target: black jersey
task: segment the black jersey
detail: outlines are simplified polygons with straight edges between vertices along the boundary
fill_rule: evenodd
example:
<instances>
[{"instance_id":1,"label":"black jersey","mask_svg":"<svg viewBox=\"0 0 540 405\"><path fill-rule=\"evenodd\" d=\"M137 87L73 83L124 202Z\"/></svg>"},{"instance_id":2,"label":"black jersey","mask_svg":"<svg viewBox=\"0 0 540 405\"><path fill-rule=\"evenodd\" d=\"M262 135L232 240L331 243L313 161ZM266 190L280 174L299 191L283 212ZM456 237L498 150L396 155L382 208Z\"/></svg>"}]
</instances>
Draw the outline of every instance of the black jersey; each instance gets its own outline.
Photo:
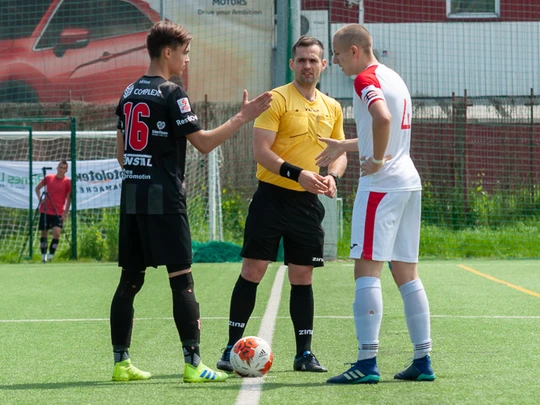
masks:
<instances>
[{"instance_id":1,"label":"black jersey","mask_svg":"<svg viewBox=\"0 0 540 405\"><path fill-rule=\"evenodd\" d=\"M183 186L185 167L187 140L185 136L201 130L197 116L192 109L187 95L181 87L158 76L143 76L126 88L115 111L119 118L118 129L122 131L124 140L124 173L121 196L121 212L128 214L167 214L186 212L185 190Z\"/></svg>"}]
</instances>

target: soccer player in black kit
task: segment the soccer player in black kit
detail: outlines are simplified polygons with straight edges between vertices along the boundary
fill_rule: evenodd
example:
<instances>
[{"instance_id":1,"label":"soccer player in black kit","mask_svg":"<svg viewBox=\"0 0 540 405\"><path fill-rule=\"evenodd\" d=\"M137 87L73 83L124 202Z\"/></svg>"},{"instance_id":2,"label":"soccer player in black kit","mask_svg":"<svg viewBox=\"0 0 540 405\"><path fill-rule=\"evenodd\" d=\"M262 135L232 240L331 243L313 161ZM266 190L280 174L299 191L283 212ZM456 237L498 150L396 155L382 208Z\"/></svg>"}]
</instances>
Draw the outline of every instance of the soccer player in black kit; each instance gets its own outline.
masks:
<instances>
[{"instance_id":1,"label":"soccer player in black kit","mask_svg":"<svg viewBox=\"0 0 540 405\"><path fill-rule=\"evenodd\" d=\"M194 294L194 284L191 272L192 257L190 232L186 208L185 190L183 186L187 140L202 153L207 153L228 139L244 124L254 119L270 106L271 94L267 92L250 101L245 89L240 111L225 123L213 130L202 130L187 95L181 87L169 81L172 75L181 75L189 61L191 34L183 27L172 22L160 21L153 26L147 37L147 48L151 59L147 73L126 88L118 104L117 158L124 171L121 198L119 254L119 265L122 269L120 281L112 301L110 317L111 335L115 364L112 381L147 380L152 375L133 366L128 351L130 344L134 311L133 304L136 295L144 284L146 267L166 266L173 298L173 316L180 338L185 359L184 382L216 382L226 380L228 374L214 371L202 363L199 352L200 334L200 321L199 306Z\"/></svg>"}]
</instances>

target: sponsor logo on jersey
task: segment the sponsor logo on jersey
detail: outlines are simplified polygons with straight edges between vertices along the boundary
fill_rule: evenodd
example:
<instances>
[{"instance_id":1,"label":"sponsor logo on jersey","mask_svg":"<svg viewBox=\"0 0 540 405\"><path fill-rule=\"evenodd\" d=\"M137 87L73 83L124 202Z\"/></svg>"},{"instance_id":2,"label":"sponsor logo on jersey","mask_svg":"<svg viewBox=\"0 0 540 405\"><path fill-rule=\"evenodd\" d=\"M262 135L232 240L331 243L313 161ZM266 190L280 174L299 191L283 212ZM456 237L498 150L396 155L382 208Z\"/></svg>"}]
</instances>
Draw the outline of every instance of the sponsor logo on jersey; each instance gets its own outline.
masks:
<instances>
[{"instance_id":1,"label":"sponsor logo on jersey","mask_svg":"<svg viewBox=\"0 0 540 405\"><path fill-rule=\"evenodd\" d=\"M142 78L139 82L139 84L150 84L151 82L151 81L143 79Z\"/></svg>"},{"instance_id":2,"label":"sponsor logo on jersey","mask_svg":"<svg viewBox=\"0 0 540 405\"><path fill-rule=\"evenodd\" d=\"M134 96L135 95L151 96L156 97L161 97L161 91L157 89L140 89L138 88L133 91Z\"/></svg>"},{"instance_id":3,"label":"sponsor logo on jersey","mask_svg":"<svg viewBox=\"0 0 540 405\"><path fill-rule=\"evenodd\" d=\"M198 120L198 118L197 116L193 114L194 115L190 115L185 118L181 120L176 120L176 124L179 126L181 126L186 124L189 122L194 122Z\"/></svg>"},{"instance_id":4,"label":"sponsor logo on jersey","mask_svg":"<svg viewBox=\"0 0 540 405\"><path fill-rule=\"evenodd\" d=\"M183 97L185 98L178 99L177 102L178 105L180 109L180 112L185 114L186 113L191 112L191 109L189 101L187 97Z\"/></svg>"},{"instance_id":5,"label":"sponsor logo on jersey","mask_svg":"<svg viewBox=\"0 0 540 405\"><path fill-rule=\"evenodd\" d=\"M151 135L154 136L162 137L166 137L168 136L168 132L164 131L161 131L153 129Z\"/></svg>"},{"instance_id":6,"label":"sponsor logo on jersey","mask_svg":"<svg viewBox=\"0 0 540 405\"><path fill-rule=\"evenodd\" d=\"M152 136L166 137L168 136L168 132L166 131L161 131L165 128L166 124L164 121L158 121L156 125L157 125L158 129L153 129L151 135L152 133Z\"/></svg>"},{"instance_id":7,"label":"sponsor logo on jersey","mask_svg":"<svg viewBox=\"0 0 540 405\"><path fill-rule=\"evenodd\" d=\"M122 181L123 180L129 179L138 180L151 180L151 175L147 174L134 174L132 170L123 170L121 174Z\"/></svg>"},{"instance_id":8,"label":"sponsor logo on jersey","mask_svg":"<svg viewBox=\"0 0 540 405\"><path fill-rule=\"evenodd\" d=\"M123 97L126 98L132 93L134 86L134 84L130 84L125 90L123 94Z\"/></svg>"},{"instance_id":9,"label":"sponsor logo on jersey","mask_svg":"<svg viewBox=\"0 0 540 405\"><path fill-rule=\"evenodd\" d=\"M141 166L152 167L151 159L150 155L125 154L124 157L124 166Z\"/></svg>"}]
</instances>

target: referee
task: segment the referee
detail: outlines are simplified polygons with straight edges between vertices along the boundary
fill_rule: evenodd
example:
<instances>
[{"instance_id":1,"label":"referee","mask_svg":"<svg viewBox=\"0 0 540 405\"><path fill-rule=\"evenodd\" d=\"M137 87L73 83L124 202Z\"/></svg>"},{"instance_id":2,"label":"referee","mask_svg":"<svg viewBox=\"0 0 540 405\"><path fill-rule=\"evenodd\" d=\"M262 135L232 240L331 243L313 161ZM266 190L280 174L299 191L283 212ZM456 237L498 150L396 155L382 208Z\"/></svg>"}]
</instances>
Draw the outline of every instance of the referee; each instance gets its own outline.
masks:
<instances>
[{"instance_id":1,"label":"referee","mask_svg":"<svg viewBox=\"0 0 540 405\"><path fill-rule=\"evenodd\" d=\"M310 349L313 332L314 302L312 286L312 268L323 266L324 232L321 225L325 212L317 194L323 194L333 198L336 194L338 179L346 168L347 159L344 153L329 167L327 176L320 176L315 158L326 146L319 138L344 139L342 110L338 102L317 90L316 86L319 78L326 65L323 46L319 39L302 36L293 47L290 67L294 74L294 82L272 90L273 98L271 108L263 113L254 123L254 156L258 164L256 174L259 184L251 203L245 227L243 248L241 253L243 260L241 272L233 291L230 305L229 336L227 345L216 368L231 372L230 353L232 347L242 336L255 304L257 288L265 273L270 262L276 260L280 241L283 237L285 261L291 286L290 297L290 312L296 340L296 354L292 368L297 371L320 372L328 371L319 362Z\"/></svg>"}]
</instances>

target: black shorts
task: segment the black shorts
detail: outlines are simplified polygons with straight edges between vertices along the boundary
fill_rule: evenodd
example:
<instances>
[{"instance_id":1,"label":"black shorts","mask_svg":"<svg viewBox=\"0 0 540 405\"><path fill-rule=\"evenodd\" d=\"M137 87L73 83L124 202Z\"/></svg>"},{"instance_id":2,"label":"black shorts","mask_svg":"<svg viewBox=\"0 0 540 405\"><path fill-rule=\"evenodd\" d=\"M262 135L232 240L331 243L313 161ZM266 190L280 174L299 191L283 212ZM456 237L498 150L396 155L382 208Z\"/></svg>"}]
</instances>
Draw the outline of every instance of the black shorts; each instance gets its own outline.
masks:
<instances>
[{"instance_id":1,"label":"black shorts","mask_svg":"<svg viewBox=\"0 0 540 405\"><path fill-rule=\"evenodd\" d=\"M280 239L283 238L284 254L284 263L318 267L323 266L324 232L321 224L325 214L325 210L317 195L307 192L300 192L286 189L263 182L259 182L258 188L250 205L244 233L244 241L241 256L246 258L275 261L278 253Z\"/></svg>"},{"instance_id":2,"label":"black shorts","mask_svg":"<svg viewBox=\"0 0 540 405\"><path fill-rule=\"evenodd\" d=\"M57 227L62 228L63 226L63 221L61 216L45 214L44 213L40 213L38 228L40 230L49 230L53 228L53 227Z\"/></svg>"},{"instance_id":3,"label":"black shorts","mask_svg":"<svg viewBox=\"0 0 540 405\"><path fill-rule=\"evenodd\" d=\"M184 269L191 267L192 261L192 251L190 231L186 212L179 214L152 215L134 214L120 214L119 244L119 266L129 270L137 270L148 267L155 267L162 265Z\"/></svg>"}]
</instances>

